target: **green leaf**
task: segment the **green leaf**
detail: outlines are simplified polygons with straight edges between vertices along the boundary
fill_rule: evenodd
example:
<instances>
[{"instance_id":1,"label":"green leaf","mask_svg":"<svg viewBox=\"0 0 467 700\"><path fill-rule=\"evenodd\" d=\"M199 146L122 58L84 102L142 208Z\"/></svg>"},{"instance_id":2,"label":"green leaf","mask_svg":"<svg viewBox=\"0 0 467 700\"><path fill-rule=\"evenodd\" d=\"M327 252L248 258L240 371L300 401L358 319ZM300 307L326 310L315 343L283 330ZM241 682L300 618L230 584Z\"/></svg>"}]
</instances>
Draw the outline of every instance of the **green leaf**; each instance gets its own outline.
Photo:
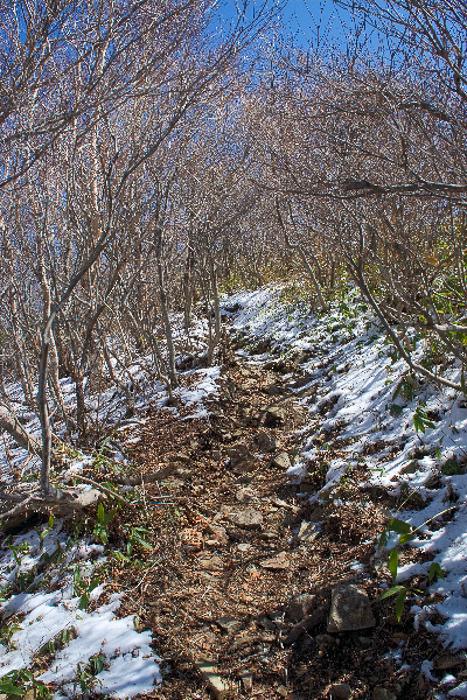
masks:
<instances>
[{"instance_id":1,"label":"green leaf","mask_svg":"<svg viewBox=\"0 0 467 700\"><path fill-rule=\"evenodd\" d=\"M413 417L414 429L415 427L416 432L421 431L424 435L425 433L425 426L422 420L419 415L416 412Z\"/></svg>"},{"instance_id":2,"label":"green leaf","mask_svg":"<svg viewBox=\"0 0 467 700\"><path fill-rule=\"evenodd\" d=\"M428 574L428 578L429 584L436 580L445 578L445 574L439 563L433 562L430 567Z\"/></svg>"},{"instance_id":3,"label":"green leaf","mask_svg":"<svg viewBox=\"0 0 467 700\"><path fill-rule=\"evenodd\" d=\"M390 414L393 416L399 416L401 415L403 411L403 407L393 403L390 407Z\"/></svg>"},{"instance_id":4,"label":"green leaf","mask_svg":"<svg viewBox=\"0 0 467 700\"><path fill-rule=\"evenodd\" d=\"M105 521L105 514L104 507L102 503L99 503L97 513L98 520L99 524L103 525Z\"/></svg>"},{"instance_id":5,"label":"green leaf","mask_svg":"<svg viewBox=\"0 0 467 700\"><path fill-rule=\"evenodd\" d=\"M399 592L396 599L396 616L398 621L400 622L403 613L404 605L407 594L407 590L404 586Z\"/></svg>"},{"instance_id":6,"label":"green leaf","mask_svg":"<svg viewBox=\"0 0 467 700\"><path fill-rule=\"evenodd\" d=\"M381 550L386 546L388 539L388 534L387 530L384 530L381 535L378 544L378 549Z\"/></svg>"},{"instance_id":7,"label":"green leaf","mask_svg":"<svg viewBox=\"0 0 467 700\"><path fill-rule=\"evenodd\" d=\"M3 679L5 680L0 680L0 692L4 693L8 695L14 695L18 696L23 697L26 691L20 686L16 685L11 681L7 679Z\"/></svg>"},{"instance_id":8,"label":"green leaf","mask_svg":"<svg viewBox=\"0 0 467 700\"><path fill-rule=\"evenodd\" d=\"M112 552L111 550L111 555L118 561L124 562L128 562L129 560L129 556L124 555L123 553L117 550L113 550ZM131 555L131 551L128 552L128 548L130 543L127 544L127 549L128 555Z\"/></svg>"},{"instance_id":9,"label":"green leaf","mask_svg":"<svg viewBox=\"0 0 467 700\"><path fill-rule=\"evenodd\" d=\"M397 585L392 587L386 591L378 598L376 602L378 602L390 597L398 594L402 590L406 590L406 587L401 585Z\"/></svg>"},{"instance_id":10,"label":"green leaf","mask_svg":"<svg viewBox=\"0 0 467 700\"><path fill-rule=\"evenodd\" d=\"M117 513L117 509L112 509L105 517L104 521L104 525L107 526L111 520L115 515Z\"/></svg>"},{"instance_id":11,"label":"green leaf","mask_svg":"<svg viewBox=\"0 0 467 700\"><path fill-rule=\"evenodd\" d=\"M99 584L100 586L100 578L94 578L90 583L88 589L89 592L93 591Z\"/></svg>"},{"instance_id":12,"label":"green leaf","mask_svg":"<svg viewBox=\"0 0 467 700\"><path fill-rule=\"evenodd\" d=\"M391 518L388 523L387 530L400 534L409 534L412 530L411 526L406 522L402 520L395 518Z\"/></svg>"},{"instance_id":13,"label":"green leaf","mask_svg":"<svg viewBox=\"0 0 467 700\"><path fill-rule=\"evenodd\" d=\"M389 561L389 568L392 578L393 584L395 581L397 576L398 562L398 551L395 546L390 552Z\"/></svg>"},{"instance_id":14,"label":"green leaf","mask_svg":"<svg viewBox=\"0 0 467 700\"><path fill-rule=\"evenodd\" d=\"M81 596L80 601L78 607L79 610L86 610L87 607L89 602L89 596L86 592Z\"/></svg>"}]
</instances>

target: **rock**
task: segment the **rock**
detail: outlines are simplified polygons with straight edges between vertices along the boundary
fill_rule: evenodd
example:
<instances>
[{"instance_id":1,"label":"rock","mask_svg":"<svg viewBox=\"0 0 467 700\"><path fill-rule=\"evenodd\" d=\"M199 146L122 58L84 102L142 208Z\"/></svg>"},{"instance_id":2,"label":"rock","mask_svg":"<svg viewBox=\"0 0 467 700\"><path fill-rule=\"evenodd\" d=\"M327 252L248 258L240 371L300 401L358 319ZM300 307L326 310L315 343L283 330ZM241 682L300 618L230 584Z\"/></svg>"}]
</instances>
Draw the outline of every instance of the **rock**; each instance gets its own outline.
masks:
<instances>
[{"instance_id":1,"label":"rock","mask_svg":"<svg viewBox=\"0 0 467 700\"><path fill-rule=\"evenodd\" d=\"M287 553L285 552L280 552L276 557L265 560L259 563L261 567L268 570L282 570L288 568L290 564Z\"/></svg>"},{"instance_id":2,"label":"rock","mask_svg":"<svg viewBox=\"0 0 467 700\"><path fill-rule=\"evenodd\" d=\"M286 409L282 406L270 406L266 411L264 418L264 426L269 428L273 428L284 424L286 420L287 414Z\"/></svg>"},{"instance_id":3,"label":"rock","mask_svg":"<svg viewBox=\"0 0 467 700\"><path fill-rule=\"evenodd\" d=\"M316 596L308 594L299 594L291 598L285 611L285 619L295 623L299 622L309 615L316 601Z\"/></svg>"},{"instance_id":4,"label":"rock","mask_svg":"<svg viewBox=\"0 0 467 700\"><path fill-rule=\"evenodd\" d=\"M179 462L183 463L188 464L191 462L191 458L187 455L182 453L178 453L176 454L172 454L168 455L167 460L170 462Z\"/></svg>"},{"instance_id":5,"label":"rock","mask_svg":"<svg viewBox=\"0 0 467 700\"><path fill-rule=\"evenodd\" d=\"M333 700L347 700L350 698L351 690L349 684L343 683L338 684L334 684L330 687L329 692Z\"/></svg>"},{"instance_id":6,"label":"rock","mask_svg":"<svg viewBox=\"0 0 467 700\"><path fill-rule=\"evenodd\" d=\"M248 447L244 444L239 444L229 449L228 452L230 459L231 466L234 467L238 464L245 461L252 460L253 456L251 452Z\"/></svg>"},{"instance_id":7,"label":"rock","mask_svg":"<svg viewBox=\"0 0 467 700\"><path fill-rule=\"evenodd\" d=\"M465 663L465 657L461 656L457 656L449 653L444 653L435 658L433 662L433 665L436 670L441 671L449 670L463 666Z\"/></svg>"},{"instance_id":8,"label":"rock","mask_svg":"<svg viewBox=\"0 0 467 700\"><path fill-rule=\"evenodd\" d=\"M220 677L215 666L209 661L203 661L197 662L196 666L207 685L211 693L216 700L223 700L228 697L230 690L228 683Z\"/></svg>"},{"instance_id":9,"label":"rock","mask_svg":"<svg viewBox=\"0 0 467 700\"><path fill-rule=\"evenodd\" d=\"M241 543L237 545L237 551L244 553L250 550L251 550L252 546L250 543Z\"/></svg>"},{"instance_id":10,"label":"rock","mask_svg":"<svg viewBox=\"0 0 467 700\"><path fill-rule=\"evenodd\" d=\"M291 382L290 386L295 389L300 389L304 387L310 383L313 379L313 375L305 375L296 378Z\"/></svg>"},{"instance_id":11,"label":"rock","mask_svg":"<svg viewBox=\"0 0 467 700\"><path fill-rule=\"evenodd\" d=\"M305 521L302 521L297 536L297 541L301 544L309 544L315 540L318 534L314 523Z\"/></svg>"},{"instance_id":12,"label":"rock","mask_svg":"<svg viewBox=\"0 0 467 700\"><path fill-rule=\"evenodd\" d=\"M222 631L228 633L232 633L236 632L240 630L243 624L242 620L237 620L233 618L227 617L216 619L216 623Z\"/></svg>"},{"instance_id":13,"label":"rock","mask_svg":"<svg viewBox=\"0 0 467 700\"><path fill-rule=\"evenodd\" d=\"M241 474L248 473L253 467L253 462L254 460L253 455L246 445L241 444L231 448L228 452L230 459L230 467L235 474Z\"/></svg>"},{"instance_id":14,"label":"rock","mask_svg":"<svg viewBox=\"0 0 467 700\"><path fill-rule=\"evenodd\" d=\"M209 535L209 538L206 542L207 545L213 546L226 545L228 542L228 537L226 529L223 526L210 524L206 527L206 531Z\"/></svg>"},{"instance_id":15,"label":"rock","mask_svg":"<svg viewBox=\"0 0 467 700\"><path fill-rule=\"evenodd\" d=\"M384 687L378 687L373 690L372 696L372 700L397 700L396 694L391 690Z\"/></svg>"},{"instance_id":16,"label":"rock","mask_svg":"<svg viewBox=\"0 0 467 700\"><path fill-rule=\"evenodd\" d=\"M249 673L245 673L240 676L240 678L243 690L246 693L251 693L253 689L253 674Z\"/></svg>"},{"instance_id":17,"label":"rock","mask_svg":"<svg viewBox=\"0 0 467 700\"><path fill-rule=\"evenodd\" d=\"M240 503L247 503L257 499L255 499L255 493L253 489L247 488L243 488L238 491L236 495L236 500Z\"/></svg>"},{"instance_id":18,"label":"rock","mask_svg":"<svg viewBox=\"0 0 467 700\"><path fill-rule=\"evenodd\" d=\"M276 384L272 384L265 388L264 391L267 394L273 396L278 396L284 394L287 390L283 387Z\"/></svg>"},{"instance_id":19,"label":"rock","mask_svg":"<svg viewBox=\"0 0 467 700\"><path fill-rule=\"evenodd\" d=\"M354 584L342 584L333 589L332 594L331 607L327 627L327 632L334 632L351 631L369 628L376 625L375 619L371 610L369 598L364 590Z\"/></svg>"},{"instance_id":20,"label":"rock","mask_svg":"<svg viewBox=\"0 0 467 700\"><path fill-rule=\"evenodd\" d=\"M248 476L256 467L253 461L245 461L237 464L232 468L233 473L238 476Z\"/></svg>"},{"instance_id":21,"label":"rock","mask_svg":"<svg viewBox=\"0 0 467 700\"><path fill-rule=\"evenodd\" d=\"M209 570L219 570L223 568L223 560L219 557L214 555L210 557L205 557L199 560L199 565L202 569Z\"/></svg>"},{"instance_id":22,"label":"rock","mask_svg":"<svg viewBox=\"0 0 467 700\"><path fill-rule=\"evenodd\" d=\"M325 511L324 507L320 505L318 505L318 506L314 508L309 517L310 521L312 521L316 523L323 519Z\"/></svg>"},{"instance_id":23,"label":"rock","mask_svg":"<svg viewBox=\"0 0 467 700\"><path fill-rule=\"evenodd\" d=\"M264 521L262 513L258 510L252 507L246 507L248 508L238 511L234 511L229 515L229 519L233 524L246 529L260 529Z\"/></svg>"},{"instance_id":24,"label":"rock","mask_svg":"<svg viewBox=\"0 0 467 700\"><path fill-rule=\"evenodd\" d=\"M292 465L290 458L287 452L280 452L271 459L271 466L279 469L286 470Z\"/></svg>"},{"instance_id":25,"label":"rock","mask_svg":"<svg viewBox=\"0 0 467 700\"><path fill-rule=\"evenodd\" d=\"M276 439L268 433L264 431L259 431L255 436L253 440L254 446L261 452L267 453L272 452L276 449L277 445Z\"/></svg>"}]
</instances>

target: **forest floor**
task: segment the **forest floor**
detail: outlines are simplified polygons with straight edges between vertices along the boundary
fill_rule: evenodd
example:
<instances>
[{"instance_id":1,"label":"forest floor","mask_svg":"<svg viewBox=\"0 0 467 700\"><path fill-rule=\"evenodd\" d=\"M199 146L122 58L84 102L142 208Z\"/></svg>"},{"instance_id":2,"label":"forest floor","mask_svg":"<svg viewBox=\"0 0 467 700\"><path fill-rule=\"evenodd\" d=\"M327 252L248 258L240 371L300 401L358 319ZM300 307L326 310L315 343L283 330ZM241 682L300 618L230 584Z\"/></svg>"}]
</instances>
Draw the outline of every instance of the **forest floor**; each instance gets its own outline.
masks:
<instances>
[{"instance_id":1,"label":"forest floor","mask_svg":"<svg viewBox=\"0 0 467 700\"><path fill-rule=\"evenodd\" d=\"M155 514L148 504L146 526L151 528L157 542L154 569L142 573L121 571L133 593L125 595L125 612L137 615L143 626L152 630L158 652L163 660L161 687L148 697L164 699L208 697L202 687L209 689L198 669L203 660L214 666L219 686L230 697L297 698L323 698L337 697L426 700L433 686L420 671L423 661L447 657L432 635L414 630L411 615L398 622L392 599L374 605L376 627L332 635L326 633L331 591L339 583L360 580L353 569L357 561L374 573L362 585L373 602L381 592L375 557L375 539L383 529L387 508L394 505L382 489L367 490L364 508L358 470L346 481L346 507L329 502L315 507L296 495L305 485L291 485L279 455L299 453L307 433L299 429L307 425L305 412L288 386L301 377L292 378L257 365L234 361L224 372L219 396L208 404L210 418L182 421L168 410L149 415L132 458L148 476L168 460L177 466L175 473L164 482L164 495L177 506L169 517L168 506L160 506ZM300 630L295 624L317 609L316 623ZM147 503L160 501L159 487L147 485ZM306 487L315 490L324 484L324 474L314 474ZM330 445L325 458L340 456L337 445ZM396 664L403 643L406 664ZM312 524L321 522L319 536ZM134 522L142 522L138 512Z\"/></svg>"},{"instance_id":2,"label":"forest floor","mask_svg":"<svg viewBox=\"0 0 467 700\"><path fill-rule=\"evenodd\" d=\"M84 697L198 700L251 697L323 700L444 700L467 697L467 621L466 598L467 407L464 397L415 382L356 295L334 305L328 315L316 316L281 290L267 288L226 300L224 310L229 330L221 366L183 371L174 402L168 402L163 387L142 396L134 418L119 421L92 457L70 456L56 479L89 481L117 491L121 498L77 517L9 535L0 551L0 581L3 591L0 664L8 680L0 679L0 698L10 682L30 689L28 698L48 687L55 700ZM28 475L23 456L4 441L3 472L9 465L26 488ZM345 608L338 623L334 609L336 591L358 590L357 612ZM390 533L386 549L377 545L391 517L397 517L395 527L411 533L411 542L397 546L397 533ZM405 598L397 611L394 597L378 600L396 582ZM399 558L388 568L389 549L396 544Z\"/></svg>"}]
</instances>

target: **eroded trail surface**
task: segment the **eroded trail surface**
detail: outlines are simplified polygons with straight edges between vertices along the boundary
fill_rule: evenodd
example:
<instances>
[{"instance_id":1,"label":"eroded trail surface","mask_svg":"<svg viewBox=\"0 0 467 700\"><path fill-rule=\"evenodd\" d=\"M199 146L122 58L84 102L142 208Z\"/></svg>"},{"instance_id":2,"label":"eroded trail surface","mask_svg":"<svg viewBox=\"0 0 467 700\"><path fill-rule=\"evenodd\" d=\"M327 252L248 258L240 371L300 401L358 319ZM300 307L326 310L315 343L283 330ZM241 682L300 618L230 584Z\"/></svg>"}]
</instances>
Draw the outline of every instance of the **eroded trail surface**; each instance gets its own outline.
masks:
<instances>
[{"instance_id":1,"label":"eroded trail surface","mask_svg":"<svg viewBox=\"0 0 467 700\"><path fill-rule=\"evenodd\" d=\"M290 386L302 384L300 376L286 375L280 360L260 366L237 360L224 367L218 397L209 404L209 418L182 418L170 409L149 413L138 434L127 435L136 474L142 474L147 481L139 512L124 514L118 527L142 526L151 532L152 553L136 546L133 555L151 563L150 568L126 569L115 563L113 574L126 593L125 612L137 614L142 628L153 630L156 648L162 659L163 684L148 697L164 699L217 697L312 698L427 699L430 690L420 671L419 659L434 658L438 650L420 634L415 634L412 623L398 624L391 601L373 605L374 626L330 633L328 625L332 590L339 584L354 583L373 600L379 595L374 558L376 538L381 530L386 506L384 493L360 491L358 468L343 482L339 500L312 507L303 493L314 491L325 483L321 465L311 465L302 485L293 485L285 473L309 434L310 418ZM394 662L401 645L412 664L399 667ZM151 476L163 469L164 480L151 484ZM330 458L323 435L323 463ZM338 455L338 443L332 443L332 457Z\"/></svg>"}]
</instances>

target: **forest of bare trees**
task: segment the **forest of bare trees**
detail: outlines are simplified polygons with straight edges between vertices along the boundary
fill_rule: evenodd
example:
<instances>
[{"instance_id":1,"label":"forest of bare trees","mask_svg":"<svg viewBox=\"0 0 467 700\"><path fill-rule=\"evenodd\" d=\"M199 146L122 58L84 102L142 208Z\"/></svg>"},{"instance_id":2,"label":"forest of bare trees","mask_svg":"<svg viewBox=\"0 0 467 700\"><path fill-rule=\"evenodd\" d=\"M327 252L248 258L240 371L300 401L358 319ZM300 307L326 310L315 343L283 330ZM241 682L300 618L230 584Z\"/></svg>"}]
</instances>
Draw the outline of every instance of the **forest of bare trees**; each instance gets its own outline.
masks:
<instances>
[{"instance_id":1,"label":"forest of bare trees","mask_svg":"<svg viewBox=\"0 0 467 700\"><path fill-rule=\"evenodd\" d=\"M466 214L467 192L467 12L462 0L388 0L384 2L339 1L379 38L349 52L293 44L279 39L281 8L275 3L244 2L235 18L220 26L218 3L211 0L103 0L19 0L2 11L0 34L4 50L0 59L0 339L1 367L0 426L42 457L41 491L48 496L56 425L60 424L70 444L91 445L99 428L91 418L89 399L113 384L132 413L136 388L128 369L136 355L152 358L143 370L151 380L161 379L172 391L178 385L178 360L190 357L190 329L194 310L202 306L209 323L204 362L212 363L222 338L219 301L221 290L254 285L288 274L300 274L308 283L314 308L325 312L331 295L350 283L357 285L382 322L392 343L411 371L463 392L464 372L457 383L444 375L447 358L467 367L467 299ZM11 409L8 388L10 381L20 381L28 408L41 419L42 445L27 435ZM173 333L172 313L182 312L187 335L183 347ZM426 356L415 361L412 354L414 336L425 338ZM61 381L72 379L75 395L72 409L63 396Z\"/></svg>"}]
</instances>

